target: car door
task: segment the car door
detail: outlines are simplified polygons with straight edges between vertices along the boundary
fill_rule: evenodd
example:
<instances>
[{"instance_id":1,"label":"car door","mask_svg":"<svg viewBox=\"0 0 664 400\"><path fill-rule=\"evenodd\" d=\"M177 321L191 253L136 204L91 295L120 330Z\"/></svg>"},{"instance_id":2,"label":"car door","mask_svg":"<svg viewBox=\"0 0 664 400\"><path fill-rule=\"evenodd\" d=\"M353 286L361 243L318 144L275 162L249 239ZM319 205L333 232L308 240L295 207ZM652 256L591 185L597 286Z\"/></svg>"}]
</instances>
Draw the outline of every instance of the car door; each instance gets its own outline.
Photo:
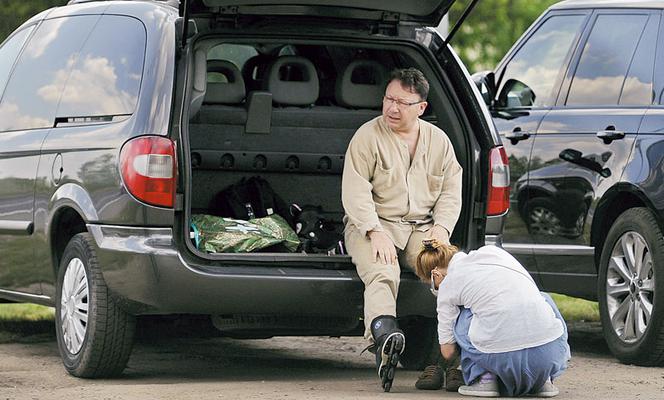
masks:
<instances>
[{"instance_id":1,"label":"car door","mask_svg":"<svg viewBox=\"0 0 664 400\"><path fill-rule=\"evenodd\" d=\"M69 77L69 72L86 37L98 18L94 16L82 16L74 18L55 18L41 22L22 51L13 68L0 102L0 289L9 297L14 293L41 295L41 282L52 279L53 270L49 267L35 268L35 189L48 184L46 180L37 178L42 144L54 125L56 112L65 83ZM0 62L5 62L4 57L0 56Z\"/></svg>"},{"instance_id":2,"label":"car door","mask_svg":"<svg viewBox=\"0 0 664 400\"><path fill-rule=\"evenodd\" d=\"M594 249L590 241L593 208L606 191L619 181L633 146L640 124L647 109L652 102L652 80L660 14L645 10L597 10L593 14L572 62L573 67L567 74L555 107L548 112L539 127L533 146L530 169L530 193L527 220L535 242L534 251L543 287L547 290L591 298L596 294L596 274Z\"/></svg>"},{"instance_id":3,"label":"car door","mask_svg":"<svg viewBox=\"0 0 664 400\"><path fill-rule=\"evenodd\" d=\"M28 273L23 267L24 261L32 259L32 251L29 238L33 228L33 203L34 179L38 157L39 144L45 135L45 131L33 131L21 132L20 130L0 129L0 291L22 290L39 293L39 285L31 285L32 281L27 277ZM17 31L6 40L0 48L0 97L4 91L19 55L35 27L34 23ZM0 121L17 120L16 104L0 103Z\"/></svg>"},{"instance_id":4,"label":"car door","mask_svg":"<svg viewBox=\"0 0 664 400\"><path fill-rule=\"evenodd\" d=\"M492 116L508 155L510 166L510 178L512 186L509 210L503 236L503 247L523 263L532 275L537 276L536 262L532 249L535 242L524 221L523 217L527 212L529 194L528 173L531 168L530 156L536 133L539 125L554 103L575 45L579 38L589 13L583 10L572 12L550 12L535 23L500 64L496 71L498 78L498 95L492 108Z\"/></svg>"}]
</instances>

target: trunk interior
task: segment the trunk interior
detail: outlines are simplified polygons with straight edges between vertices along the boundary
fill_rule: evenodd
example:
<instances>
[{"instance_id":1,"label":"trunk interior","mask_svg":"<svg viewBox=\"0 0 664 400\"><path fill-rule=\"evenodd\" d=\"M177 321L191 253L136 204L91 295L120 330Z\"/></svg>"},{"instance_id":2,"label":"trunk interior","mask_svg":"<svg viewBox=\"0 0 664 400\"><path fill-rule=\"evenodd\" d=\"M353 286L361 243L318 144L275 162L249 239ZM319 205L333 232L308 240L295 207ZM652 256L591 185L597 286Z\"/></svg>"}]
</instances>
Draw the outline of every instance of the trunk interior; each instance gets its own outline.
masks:
<instances>
[{"instance_id":1,"label":"trunk interior","mask_svg":"<svg viewBox=\"0 0 664 400\"><path fill-rule=\"evenodd\" d=\"M391 41L378 48L374 42L329 41L303 42L273 36L257 39L204 38L196 42L191 77L191 109L188 128L191 165L190 192L187 203L191 215L214 214L230 217L218 211L219 192L244 178L259 176L266 180L287 205L296 204L303 208L317 209L317 215L325 220L325 233L343 238L343 208L341 200L341 177L346 149L355 131L364 123L380 115L385 85L393 69L413 66L423 71L430 83L429 106L422 118L441 127L451 139L458 159L464 170L464 188L468 186L469 135L456 111L459 107L450 88L442 87L441 70L432 57L406 45ZM299 246L298 250L289 252L279 247L269 247L251 255L250 259L260 261L260 255L269 256L270 260L311 266L312 261L320 262L323 268L353 268L342 246L326 249ZM468 207L464 206L452 238L458 245L466 237L470 219ZM200 256L215 259L238 259L238 253L210 252L200 248ZM294 220L293 230L300 228Z\"/></svg>"}]
</instances>

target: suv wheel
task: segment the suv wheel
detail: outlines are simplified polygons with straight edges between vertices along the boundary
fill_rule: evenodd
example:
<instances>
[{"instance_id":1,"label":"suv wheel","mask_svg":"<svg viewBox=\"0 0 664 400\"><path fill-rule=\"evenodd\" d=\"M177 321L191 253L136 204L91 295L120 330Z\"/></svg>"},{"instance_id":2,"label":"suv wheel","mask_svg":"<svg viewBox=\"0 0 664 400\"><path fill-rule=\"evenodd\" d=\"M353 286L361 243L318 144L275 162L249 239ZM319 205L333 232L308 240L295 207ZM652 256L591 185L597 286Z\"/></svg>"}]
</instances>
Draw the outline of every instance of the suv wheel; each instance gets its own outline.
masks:
<instances>
[{"instance_id":1,"label":"suv wheel","mask_svg":"<svg viewBox=\"0 0 664 400\"><path fill-rule=\"evenodd\" d=\"M545 198L533 198L528 206L527 221L531 234L536 235L542 235L555 236L560 232L561 224L560 218L558 216L554 211L556 207L552 200Z\"/></svg>"},{"instance_id":2,"label":"suv wheel","mask_svg":"<svg viewBox=\"0 0 664 400\"><path fill-rule=\"evenodd\" d=\"M119 375L125 367L131 351L135 326L135 318L122 311L111 297L105 284L97 259L92 237L89 233L81 233L72 238L65 249L58 273L56 299L56 329L58 346L66 370L74 376L89 378Z\"/></svg>"},{"instance_id":3,"label":"suv wheel","mask_svg":"<svg viewBox=\"0 0 664 400\"><path fill-rule=\"evenodd\" d=\"M416 317L400 325L406 338L406 345L403 352L399 358L400 363L405 369L412 370L423 370L426 366L435 364L440 358L440 347L437 340L437 320L432 318Z\"/></svg>"},{"instance_id":4,"label":"suv wheel","mask_svg":"<svg viewBox=\"0 0 664 400\"><path fill-rule=\"evenodd\" d=\"M664 238L653 214L647 208L633 208L623 213L611 227L602 251L599 274L599 298L600 314L605 338L610 349L621 362L643 365L661 365L664 361L664 299L664 288ZM658 289L660 296L654 295Z\"/></svg>"}]
</instances>

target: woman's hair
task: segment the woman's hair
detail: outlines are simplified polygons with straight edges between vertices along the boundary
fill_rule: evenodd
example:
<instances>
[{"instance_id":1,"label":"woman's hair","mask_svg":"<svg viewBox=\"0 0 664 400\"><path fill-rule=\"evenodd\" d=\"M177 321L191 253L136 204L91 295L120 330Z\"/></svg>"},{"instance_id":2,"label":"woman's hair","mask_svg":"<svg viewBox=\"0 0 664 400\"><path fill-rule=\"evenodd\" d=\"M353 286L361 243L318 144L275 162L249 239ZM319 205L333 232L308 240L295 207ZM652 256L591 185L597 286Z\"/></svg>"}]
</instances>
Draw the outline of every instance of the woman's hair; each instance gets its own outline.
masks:
<instances>
[{"instance_id":1,"label":"woman's hair","mask_svg":"<svg viewBox=\"0 0 664 400\"><path fill-rule=\"evenodd\" d=\"M416 275L423 281L429 282L431 278L431 271L437 267L447 268L452 256L459 251L457 247L453 245L443 243L435 239L427 239L422 241L422 247L420 252L418 255L415 270Z\"/></svg>"}]
</instances>

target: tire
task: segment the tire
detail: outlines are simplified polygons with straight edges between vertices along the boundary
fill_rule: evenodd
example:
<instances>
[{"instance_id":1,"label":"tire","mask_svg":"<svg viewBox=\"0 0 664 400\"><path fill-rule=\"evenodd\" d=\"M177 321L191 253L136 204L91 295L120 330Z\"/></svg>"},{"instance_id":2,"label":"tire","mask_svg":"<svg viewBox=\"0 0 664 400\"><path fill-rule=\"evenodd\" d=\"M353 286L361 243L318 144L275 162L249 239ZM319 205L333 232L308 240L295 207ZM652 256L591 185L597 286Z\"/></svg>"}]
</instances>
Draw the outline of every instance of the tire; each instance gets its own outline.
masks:
<instances>
[{"instance_id":1,"label":"tire","mask_svg":"<svg viewBox=\"0 0 664 400\"><path fill-rule=\"evenodd\" d=\"M400 327L403 331L406 338L406 345L404 350L399 359L402 367L408 370L423 370L426 366L436 364L440 358L440 347L437 340L437 320L432 318L418 317L404 323L400 323Z\"/></svg>"},{"instance_id":2,"label":"tire","mask_svg":"<svg viewBox=\"0 0 664 400\"><path fill-rule=\"evenodd\" d=\"M610 350L621 362L646 366L664 365L664 238L652 212L645 208L632 208L620 215L609 231L602 252L599 269L598 290L599 306L604 336Z\"/></svg>"},{"instance_id":3,"label":"tire","mask_svg":"<svg viewBox=\"0 0 664 400\"><path fill-rule=\"evenodd\" d=\"M73 376L84 378L96 378L117 376L124 370L132 350L135 327L135 317L124 312L111 296L105 284L97 258L92 236L88 233L80 233L72 238L65 249L57 276L56 305L55 319L58 348L66 370Z\"/></svg>"}]
</instances>

